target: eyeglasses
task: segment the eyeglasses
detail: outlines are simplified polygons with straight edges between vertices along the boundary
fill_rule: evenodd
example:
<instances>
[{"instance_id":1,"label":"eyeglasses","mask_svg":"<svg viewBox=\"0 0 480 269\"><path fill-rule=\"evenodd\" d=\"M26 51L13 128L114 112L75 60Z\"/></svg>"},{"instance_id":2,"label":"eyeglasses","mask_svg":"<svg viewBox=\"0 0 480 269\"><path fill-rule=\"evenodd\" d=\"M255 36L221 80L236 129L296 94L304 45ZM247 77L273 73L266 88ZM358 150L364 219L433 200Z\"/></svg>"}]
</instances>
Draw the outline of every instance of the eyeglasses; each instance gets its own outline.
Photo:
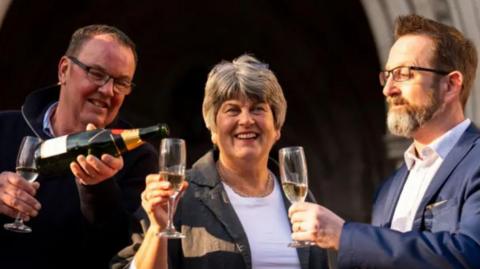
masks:
<instances>
[{"instance_id":1,"label":"eyeglasses","mask_svg":"<svg viewBox=\"0 0 480 269\"><path fill-rule=\"evenodd\" d=\"M119 94L126 95L130 94L132 89L136 85L128 79L118 79L106 73L85 64L80 61L76 58L72 56L67 56L67 58L84 70L87 74L87 76L91 82L98 86L104 86L111 78L113 81L113 86L115 93Z\"/></svg>"},{"instance_id":2,"label":"eyeglasses","mask_svg":"<svg viewBox=\"0 0 480 269\"><path fill-rule=\"evenodd\" d=\"M392 79L397 82L401 82L405 81L410 80L413 76L412 70L430 72L442 75L446 75L450 73L446 71L428 68L413 66L400 66L394 68L390 70L385 70L380 72L379 74L379 78L381 86L385 86L386 83L391 74L392 75Z\"/></svg>"}]
</instances>

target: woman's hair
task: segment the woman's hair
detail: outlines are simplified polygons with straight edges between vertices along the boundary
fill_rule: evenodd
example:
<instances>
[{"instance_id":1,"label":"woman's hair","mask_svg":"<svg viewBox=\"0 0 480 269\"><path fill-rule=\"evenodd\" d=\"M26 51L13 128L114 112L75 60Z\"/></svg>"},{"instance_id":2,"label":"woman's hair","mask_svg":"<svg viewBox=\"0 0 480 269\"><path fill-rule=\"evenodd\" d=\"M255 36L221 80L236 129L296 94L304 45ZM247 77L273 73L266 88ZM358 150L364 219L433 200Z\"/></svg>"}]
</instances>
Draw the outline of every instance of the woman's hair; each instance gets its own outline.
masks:
<instances>
[{"instance_id":1,"label":"woman's hair","mask_svg":"<svg viewBox=\"0 0 480 269\"><path fill-rule=\"evenodd\" d=\"M223 61L216 65L209 73L205 88L205 93L203 103L203 117L207 127L211 131L216 129L216 116L223 102L227 100L246 98L256 101L265 102L270 106L273 113L275 128L280 129L283 125L285 120L287 105L282 89L278 82L276 77L266 64L261 62L251 55L244 54L230 62L228 61Z\"/></svg>"}]
</instances>

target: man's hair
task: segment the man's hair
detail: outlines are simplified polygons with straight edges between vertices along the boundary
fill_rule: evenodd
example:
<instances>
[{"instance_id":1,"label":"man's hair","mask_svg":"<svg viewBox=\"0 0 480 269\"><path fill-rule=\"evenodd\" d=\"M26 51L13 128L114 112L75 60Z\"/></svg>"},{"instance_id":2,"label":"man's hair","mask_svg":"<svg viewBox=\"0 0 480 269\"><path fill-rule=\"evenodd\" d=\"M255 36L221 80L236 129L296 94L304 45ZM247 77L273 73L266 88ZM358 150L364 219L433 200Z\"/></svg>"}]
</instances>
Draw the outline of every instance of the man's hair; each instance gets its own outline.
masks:
<instances>
[{"instance_id":1,"label":"man's hair","mask_svg":"<svg viewBox=\"0 0 480 269\"><path fill-rule=\"evenodd\" d=\"M72 56L78 56L79 53L85 42L98 35L110 35L121 44L131 49L136 63L138 61L136 47L133 41L123 32L117 28L112 26L95 24L96 25L90 25L77 29L73 34L66 52L65 55Z\"/></svg>"},{"instance_id":2,"label":"man's hair","mask_svg":"<svg viewBox=\"0 0 480 269\"><path fill-rule=\"evenodd\" d=\"M275 127L280 130L283 125L285 120L287 105L281 86L280 86L274 73L269 69L268 65L245 53L232 61L223 61L216 65L209 73L205 88L205 94L203 102L203 117L207 127L211 131L216 130L216 124L215 119L219 109L225 100L247 98L251 100L265 102L271 107L273 114Z\"/></svg>"},{"instance_id":3,"label":"man's hair","mask_svg":"<svg viewBox=\"0 0 480 269\"><path fill-rule=\"evenodd\" d=\"M430 38L435 43L434 51L434 55L431 63L434 68L451 72L456 70L462 73L464 77L463 82L460 98L464 109L475 78L478 58L476 48L472 41L468 39L459 31L455 28L417 15L407 15L398 17L395 23L395 40L406 35L424 35Z\"/></svg>"}]
</instances>

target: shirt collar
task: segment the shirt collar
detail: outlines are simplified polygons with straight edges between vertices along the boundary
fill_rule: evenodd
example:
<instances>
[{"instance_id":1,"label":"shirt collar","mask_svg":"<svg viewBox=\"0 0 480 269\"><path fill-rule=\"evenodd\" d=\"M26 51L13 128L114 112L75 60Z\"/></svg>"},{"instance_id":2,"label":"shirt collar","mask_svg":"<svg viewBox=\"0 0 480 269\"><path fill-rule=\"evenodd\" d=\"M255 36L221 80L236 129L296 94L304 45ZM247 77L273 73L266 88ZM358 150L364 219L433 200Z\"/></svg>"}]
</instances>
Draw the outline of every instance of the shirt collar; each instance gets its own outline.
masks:
<instances>
[{"instance_id":1,"label":"shirt collar","mask_svg":"<svg viewBox=\"0 0 480 269\"><path fill-rule=\"evenodd\" d=\"M51 121L51 116L52 116L54 111L58 104L58 102L55 102L48 108L44 116L43 121L43 127L42 129L45 134L50 137L55 137L54 133L53 132L53 127Z\"/></svg>"},{"instance_id":2,"label":"shirt collar","mask_svg":"<svg viewBox=\"0 0 480 269\"><path fill-rule=\"evenodd\" d=\"M416 156L415 148L413 142L410 146L405 152L404 155L405 162L408 169L411 170L411 169L415 163L423 160L429 163L431 163L438 157L445 159L448 154L454 146L471 123L471 119L466 119L458 124L453 128L448 131L441 136L436 139L419 152L420 158Z\"/></svg>"}]
</instances>

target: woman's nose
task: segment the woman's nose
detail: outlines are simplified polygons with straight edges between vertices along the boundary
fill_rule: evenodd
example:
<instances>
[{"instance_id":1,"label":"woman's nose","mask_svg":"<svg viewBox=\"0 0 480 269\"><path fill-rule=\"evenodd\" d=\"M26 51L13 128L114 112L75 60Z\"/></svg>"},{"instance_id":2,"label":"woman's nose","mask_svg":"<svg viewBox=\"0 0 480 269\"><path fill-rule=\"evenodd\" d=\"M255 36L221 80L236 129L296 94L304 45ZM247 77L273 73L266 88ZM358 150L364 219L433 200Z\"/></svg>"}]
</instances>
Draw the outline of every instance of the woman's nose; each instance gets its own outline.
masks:
<instances>
[{"instance_id":1,"label":"woman's nose","mask_svg":"<svg viewBox=\"0 0 480 269\"><path fill-rule=\"evenodd\" d=\"M254 123L254 119L251 114L251 112L247 110L246 112L244 109L240 115L240 124L249 125Z\"/></svg>"}]
</instances>

